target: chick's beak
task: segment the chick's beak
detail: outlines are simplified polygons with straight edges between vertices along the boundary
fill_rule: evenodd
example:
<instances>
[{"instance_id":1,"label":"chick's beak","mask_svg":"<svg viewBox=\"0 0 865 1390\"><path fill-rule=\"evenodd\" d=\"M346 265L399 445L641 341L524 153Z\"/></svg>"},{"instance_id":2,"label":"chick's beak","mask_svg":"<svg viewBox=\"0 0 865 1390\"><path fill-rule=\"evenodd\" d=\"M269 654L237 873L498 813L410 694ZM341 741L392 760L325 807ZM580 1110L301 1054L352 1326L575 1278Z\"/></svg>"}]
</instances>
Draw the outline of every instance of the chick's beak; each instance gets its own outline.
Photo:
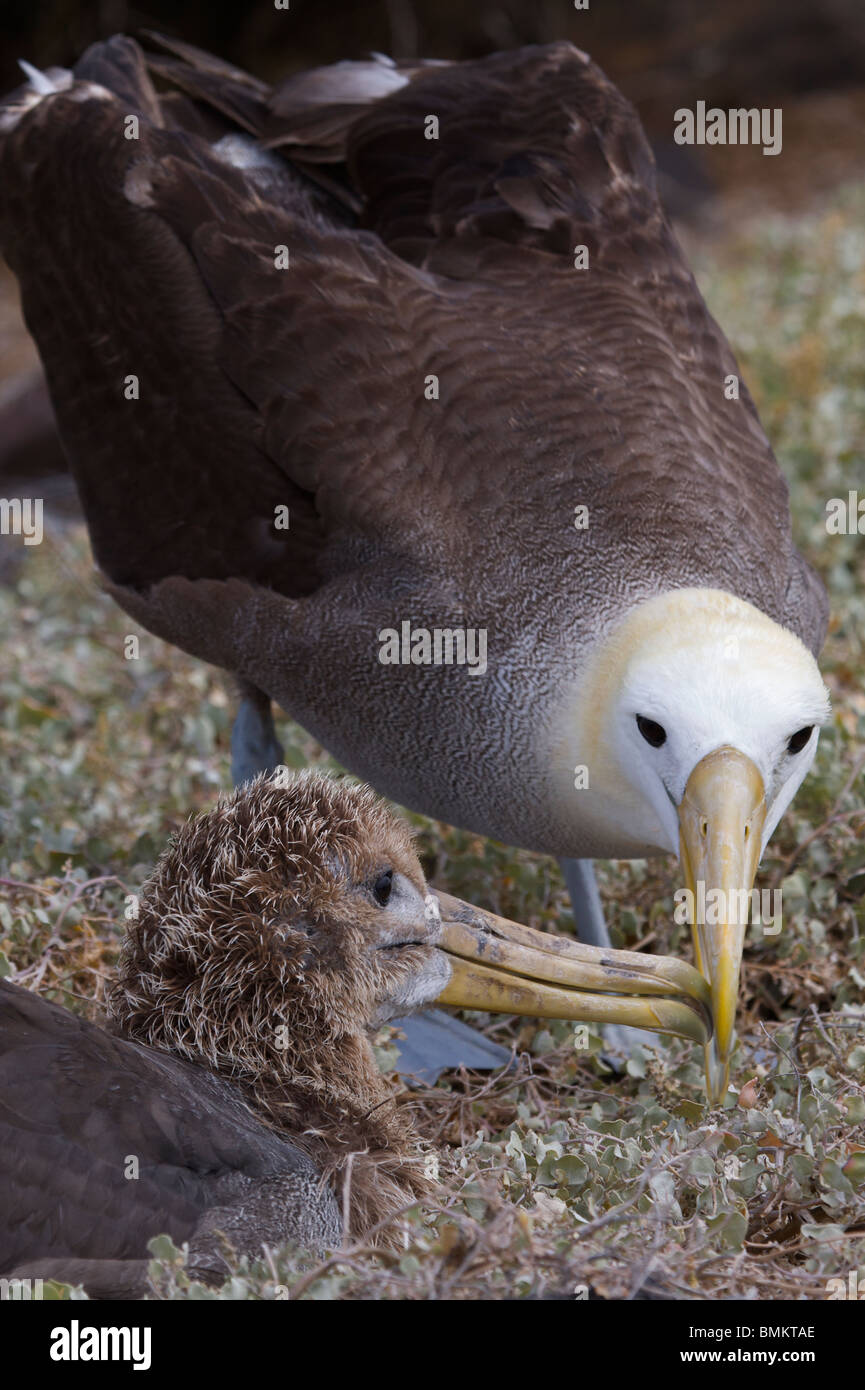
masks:
<instances>
[{"instance_id":1,"label":"chick's beak","mask_svg":"<svg viewBox=\"0 0 865 1390\"><path fill-rule=\"evenodd\" d=\"M750 895L759 861L766 813L764 781L750 758L732 747L721 747L702 759L691 772L679 809L680 855L693 914L691 920L697 965L711 987L711 1003L715 1032L706 1050L707 1089L711 1103L719 1103L727 1089L730 1057L735 1039L734 1031L739 978Z\"/></svg>"},{"instance_id":2,"label":"chick's beak","mask_svg":"<svg viewBox=\"0 0 865 1390\"><path fill-rule=\"evenodd\" d=\"M540 932L480 910L447 894L438 893L443 928L439 946L448 954L452 968L451 979L437 1002L455 1007L575 1021L623 1024L688 1038L706 1044L711 1037L710 988L700 973L686 963L675 959L584 945L573 940Z\"/></svg>"}]
</instances>

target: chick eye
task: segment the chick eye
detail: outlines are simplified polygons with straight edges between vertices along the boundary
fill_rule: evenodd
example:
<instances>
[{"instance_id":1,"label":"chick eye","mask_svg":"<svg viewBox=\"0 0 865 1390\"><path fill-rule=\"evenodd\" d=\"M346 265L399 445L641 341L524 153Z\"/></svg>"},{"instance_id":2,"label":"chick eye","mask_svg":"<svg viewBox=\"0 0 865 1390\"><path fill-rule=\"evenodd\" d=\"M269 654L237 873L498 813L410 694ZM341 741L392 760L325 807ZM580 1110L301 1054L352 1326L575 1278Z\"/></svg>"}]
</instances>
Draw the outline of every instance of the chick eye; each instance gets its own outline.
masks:
<instances>
[{"instance_id":1,"label":"chick eye","mask_svg":"<svg viewBox=\"0 0 865 1390\"><path fill-rule=\"evenodd\" d=\"M393 873L393 869L388 869L379 875L374 884L372 890L374 898L378 905L382 907L386 906L390 898L392 890Z\"/></svg>"},{"instance_id":2,"label":"chick eye","mask_svg":"<svg viewBox=\"0 0 865 1390\"><path fill-rule=\"evenodd\" d=\"M806 726L794 733L789 739L787 745L787 749L788 753L793 755L797 754L805 747L809 740L814 726Z\"/></svg>"},{"instance_id":3,"label":"chick eye","mask_svg":"<svg viewBox=\"0 0 865 1390\"><path fill-rule=\"evenodd\" d=\"M667 737L666 730L659 723L638 714L636 720L638 728L642 736L651 746L656 748L662 746L665 742Z\"/></svg>"}]
</instances>

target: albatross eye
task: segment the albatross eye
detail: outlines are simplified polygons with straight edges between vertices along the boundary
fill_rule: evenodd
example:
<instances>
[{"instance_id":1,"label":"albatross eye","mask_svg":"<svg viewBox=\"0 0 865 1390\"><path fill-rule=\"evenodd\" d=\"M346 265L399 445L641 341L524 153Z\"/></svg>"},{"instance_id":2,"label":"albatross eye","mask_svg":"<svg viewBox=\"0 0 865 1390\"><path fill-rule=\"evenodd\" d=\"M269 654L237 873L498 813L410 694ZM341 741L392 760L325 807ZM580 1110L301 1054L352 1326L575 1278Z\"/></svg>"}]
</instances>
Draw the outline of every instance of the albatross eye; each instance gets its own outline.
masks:
<instances>
[{"instance_id":1,"label":"albatross eye","mask_svg":"<svg viewBox=\"0 0 865 1390\"><path fill-rule=\"evenodd\" d=\"M378 905L382 907L386 906L390 898L392 889L393 873L393 869L388 869L379 875L374 884L372 890L374 898Z\"/></svg>"},{"instance_id":2,"label":"albatross eye","mask_svg":"<svg viewBox=\"0 0 865 1390\"><path fill-rule=\"evenodd\" d=\"M805 747L809 740L814 726L806 726L794 733L789 739L787 745L787 750L789 754L794 755L799 753Z\"/></svg>"},{"instance_id":3,"label":"albatross eye","mask_svg":"<svg viewBox=\"0 0 865 1390\"><path fill-rule=\"evenodd\" d=\"M638 714L636 720L638 728L642 736L651 746L656 748L662 746L665 742L667 737L666 730L659 723Z\"/></svg>"}]
</instances>

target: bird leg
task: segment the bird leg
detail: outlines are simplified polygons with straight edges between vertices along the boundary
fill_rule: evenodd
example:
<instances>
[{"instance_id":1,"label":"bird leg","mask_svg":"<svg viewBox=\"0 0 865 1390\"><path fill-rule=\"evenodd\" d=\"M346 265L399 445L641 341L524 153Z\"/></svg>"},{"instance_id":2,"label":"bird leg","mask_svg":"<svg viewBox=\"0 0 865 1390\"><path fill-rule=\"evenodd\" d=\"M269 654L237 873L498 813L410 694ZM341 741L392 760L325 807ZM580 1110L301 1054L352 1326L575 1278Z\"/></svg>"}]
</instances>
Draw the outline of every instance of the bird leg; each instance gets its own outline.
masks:
<instances>
[{"instance_id":1,"label":"bird leg","mask_svg":"<svg viewBox=\"0 0 865 1390\"><path fill-rule=\"evenodd\" d=\"M271 701L265 693L249 682L240 681L242 699L232 728L231 741L231 773L234 786L239 786L255 777L258 773L274 769L283 762L283 750L277 736L273 719Z\"/></svg>"},{"instance_id":2,"label":"bird leg","mask_svg":"<svg viewBox=\"0 0 865 1390\"><path fill-rule=\"evenodd\" d=\"M578 941L590 945L611 949L611 943L599 893L593 859L561 859L560 865L570 897ZM658 1051L658 1038L654 1033L615 1023L606 1023L603 1028L604 1041L612 1048L628 1057L636 1045ZM622 1071L622 1065L615 1058L607 1057L610 1066L617 1072Z\"/></svg>"}]
</instances>

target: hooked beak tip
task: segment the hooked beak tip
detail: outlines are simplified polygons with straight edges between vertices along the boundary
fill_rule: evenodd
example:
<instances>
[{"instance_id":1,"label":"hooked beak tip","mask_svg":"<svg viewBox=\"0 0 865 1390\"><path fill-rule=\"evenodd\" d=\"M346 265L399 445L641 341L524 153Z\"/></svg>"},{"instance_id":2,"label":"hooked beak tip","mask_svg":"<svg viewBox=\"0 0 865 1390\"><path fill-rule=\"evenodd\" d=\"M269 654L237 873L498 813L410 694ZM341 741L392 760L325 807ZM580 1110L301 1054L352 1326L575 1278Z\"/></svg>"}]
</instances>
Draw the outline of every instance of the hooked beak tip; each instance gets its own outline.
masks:
<instances>
[{"instance_id":1,"label":"hooked beak tip","mask_svg":"<svg viewBox=\"0 0 865 1390\"><path fill-rule=\"evenodd\" d=\"M680 856L688 891L695 955L699 969L710 984L715 1034L706 1051L706 1079L710 1102L719 1104L727 1090L730 1059L735 1042L735 1023L744 940L766 817L765 790L761 774L750 758L733 748L724 746L703 758L691 772L679 809L680 833Z\"/></svg>"}]
</instances>

